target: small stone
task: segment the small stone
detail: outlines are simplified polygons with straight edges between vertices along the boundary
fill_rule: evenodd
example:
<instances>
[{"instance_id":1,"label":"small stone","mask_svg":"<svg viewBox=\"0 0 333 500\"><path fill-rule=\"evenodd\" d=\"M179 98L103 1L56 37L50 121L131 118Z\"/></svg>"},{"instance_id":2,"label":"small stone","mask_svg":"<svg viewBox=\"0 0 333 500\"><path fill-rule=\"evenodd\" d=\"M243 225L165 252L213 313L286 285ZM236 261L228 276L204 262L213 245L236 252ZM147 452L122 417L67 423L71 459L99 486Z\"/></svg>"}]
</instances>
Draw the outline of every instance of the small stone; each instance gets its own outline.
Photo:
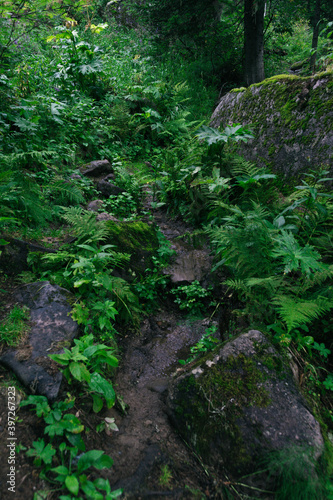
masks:
<instances>
[{"instance_id":1,"label":"small stone","mask_svg":"<svg viewBox=\"0 0 333 500\"><path fill-rule=\"evenodd\" d=\"M96 212L102 208L104 204L105 203L101 200L99 199L91 201L87 206L87 210L89 211L93 211Z\"/></svg>"}]
</instances>

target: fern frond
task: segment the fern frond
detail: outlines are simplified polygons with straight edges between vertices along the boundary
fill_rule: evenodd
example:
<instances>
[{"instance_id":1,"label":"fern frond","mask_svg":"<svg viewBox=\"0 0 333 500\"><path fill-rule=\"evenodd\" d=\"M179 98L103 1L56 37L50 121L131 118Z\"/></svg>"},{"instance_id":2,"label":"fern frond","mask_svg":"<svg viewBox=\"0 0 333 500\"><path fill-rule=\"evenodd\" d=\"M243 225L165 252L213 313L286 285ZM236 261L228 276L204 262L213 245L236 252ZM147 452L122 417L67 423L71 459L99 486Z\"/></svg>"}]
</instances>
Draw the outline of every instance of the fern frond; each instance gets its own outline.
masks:
<instances>
[{"instance_id":1,"label":"fern frond","mask_svg":"<svg viewBox=\"0 0 333 500\"><path fill-rule=\"evenodd\" d=\"M282 230L278 238L273 238L277 245L275 249L271 253L272 256L277 258L281 257L284 265L284 272L287 273L301 269L302 273L309 277L314 271L324 271L326 267L319 259L321 258L320 254L309 245L302 247L300 245L292 233Z\"/></svg>"},{"instance_id":2,"label":"fern frond","mask_svg":"<svg viewBox=\"0 0 333 500\"><path fill-rule=\"evenodd\" d=\"M108 235L108 230L106 221L96 221L96 214L85 210L80 207L62 207L63 212L62 215L66 222L73 226L74 233L77 238L77 243L82 243L89 244L105 240Z\"/></svg>"},{"instance_id":3,"label":"fern frond","mask_svg":"<svg viewBox=\"0 0 333 500\"><path fill-rule=\"evenodd\" d=\"M283 278L278 276L268 276L270 277L258 278L251 278L240 280L242 279L229 279L225 281L226 285L235 290L241 292L246 293L246 295L254 300L254 296L257 292L257 290L252 290L253 288L258 289L263 289L260 291L265 291L267 295L271 295L277 292L276 291L281 285L283 281Z\"/></svg>"},{"instance_id":4,"label":"fern frond","mask_svg":"<svg viewBox=\"0 0 333 500\"><path fill-rule=\"evenodd\" d=\"M85 202L84 196L78 186L66 181L61 178L55 177L48 186L51 190L51 194L53 199L55 203L62 205L80 204Z\"/></svg>"},{"instance_id":5,"label":"fern frond","mask_svg":"<svg viewBox=\"0 0 333 500\"><path fill-rule=\"evenodd\" d=\"M17 167L18 164L26 163L32 160L37 161L42 163L46 158L58 156L58 152L51 150L46 150L38 151L34 150L34 151L25 152L21 153L13 153L5 155L0 154L0 166L3 165L10 167Z\"/></svg>"},{"instance_id":6,"label":"fern frond","mask_svg":"<svg viewBox=\"0 0 333 500\"><path fill-rule=\"evenodd\" d=\"M271 303L277 306L278 313L286 324L289 332L293 329L303 324L308 323L316 319L333 308L333 300L321 297L313 300L304 300L285 295L275 296Z\"/></svg>"},{"instance_id":7,"label":"fern frond","mask_svg":"<svg viewBox=\"0 0 333 500\"><path fill-rule=\"evenodd\" d=\"M322 285L328 280L332 279L333 277L333 265L331 265L325 269L321 271L316 272L312 275L310 280L307 279L303 284L301 288L303 293L312 288L316 286L318 286Z\"/></svg>"},{"instance_id":8,"label":"fern frond","mask_svg":"<svg viewBox=\"0 0 333 500\"><path fill-rule=\"evenodd\" d=\"M266 169L248 161L241 157L236 157L232 163L231 171L234 176L244 176L249 178L253 178L264 173L268 173Z\"/></svg>"}]
</instances>

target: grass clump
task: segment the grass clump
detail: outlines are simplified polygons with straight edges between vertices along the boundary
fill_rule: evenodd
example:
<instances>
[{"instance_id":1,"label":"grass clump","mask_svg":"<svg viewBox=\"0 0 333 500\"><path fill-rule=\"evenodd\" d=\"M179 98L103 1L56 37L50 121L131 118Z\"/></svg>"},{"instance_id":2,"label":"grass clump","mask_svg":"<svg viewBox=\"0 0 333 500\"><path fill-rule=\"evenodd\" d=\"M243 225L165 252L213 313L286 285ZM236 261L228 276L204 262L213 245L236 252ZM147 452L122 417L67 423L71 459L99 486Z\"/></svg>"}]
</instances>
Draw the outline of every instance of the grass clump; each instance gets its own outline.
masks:
<instances>
[{"instance_id":1,"label":"grass clump","mask_svg":"<svg viewBox=\"0 0 333 500\"><path fill-rule=\"evenodd\" d=\"M23 335L27 333L29 329L29 325L28 321L30 316L30 311L28 307L15 305L13 309L9 312L5 319L0 323L0 341L8 346L17 346L23 336Z\"/></svg>"}]
</instances>

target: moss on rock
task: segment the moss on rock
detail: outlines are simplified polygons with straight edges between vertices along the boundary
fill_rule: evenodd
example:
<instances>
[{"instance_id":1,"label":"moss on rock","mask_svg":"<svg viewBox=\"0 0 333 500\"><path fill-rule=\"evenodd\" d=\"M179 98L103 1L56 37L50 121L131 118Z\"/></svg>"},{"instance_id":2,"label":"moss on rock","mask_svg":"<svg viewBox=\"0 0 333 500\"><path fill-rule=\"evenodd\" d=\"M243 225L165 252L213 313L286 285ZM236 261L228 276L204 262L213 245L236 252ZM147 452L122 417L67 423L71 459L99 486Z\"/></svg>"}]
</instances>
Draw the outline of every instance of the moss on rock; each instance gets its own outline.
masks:
<instances>
[{"instance_id":1,"label":"moss on rock","mask_svg":"<svg viewBox=\"0 0 333 500\"><path fill-rule=\"evenodd\" d=\"M304 401L296 387L289 367L261 333L256 331L251 331L227 343L217 352L210 354L196 364L191 366L188 372L177 376L170 385L168 403L171 417L182 436L189 442L205 462L219 470L222 466L237 476L255 471L257 461L274 450L280 450L293 444L304 444L315 447L318 457L322 451L323 443L319 425L305 406Z\"/></svg>"},{"instance_id":2,"label":"moss on rock","mask_svg":"<svg viewBox=\"0 0 333 500\"><path fill-rule=\"evenodd\" d=\"M112 221L107 221L107 225L109 233L108 243L113 244L119 252L131 254L131 266L135 269L143 269L149 260L149 257L158 249L159 244L155 228L141 221L118 222Z\"/></svg>"},{"instance_id":3,"label":"moss on rock","mask_svg":"<svg viewBox=\"0 0 333 500\"><path fill-rule=\"evenodd\" d=\"M212 117L211 125L216 127L228 125L234 123L251 124L255 132L255 139L246 144L237 144L237 152L243 155L247 160L256 162L263 165L271 164L274 170L286 176L294 176L313 168L323 167L332 169L333 147L333 72L324 72L311 77L300 77L293 75L278 75L251 86L246 89L236 89L225 95L221 100Z\"/></svg>"}]
</instances>

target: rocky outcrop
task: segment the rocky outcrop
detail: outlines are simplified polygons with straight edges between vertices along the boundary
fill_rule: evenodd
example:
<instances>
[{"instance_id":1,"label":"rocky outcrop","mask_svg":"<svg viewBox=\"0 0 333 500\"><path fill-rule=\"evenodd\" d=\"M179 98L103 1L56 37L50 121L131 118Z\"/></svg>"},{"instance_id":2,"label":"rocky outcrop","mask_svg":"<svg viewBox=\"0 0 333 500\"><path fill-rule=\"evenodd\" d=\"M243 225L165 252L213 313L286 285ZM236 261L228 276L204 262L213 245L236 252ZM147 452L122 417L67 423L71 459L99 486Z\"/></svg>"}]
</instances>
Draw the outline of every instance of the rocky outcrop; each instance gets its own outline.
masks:
<instances>
[{"instance_id":1,"label":"rocky outcrop","mask_svg":"<svg viewBox=\"0 0 333 500\"><path fill-rule=\"evenodd\" d=\"M212 115L211 122L212 127L223 127L236 123L251 125L254 131L255 138L246 144L237 143L237 152L244 156L247 160L255 162L262 166L268 166L287 177L298 175L311 169L317 169L322 166L329 169L333 172L333 72L328 72L304 78L293 75L285 75L275 76L248 88L234 89L223 97Z\"/></svg>"},{"instance_id":2,"label":"rocky outcrop","mask_svg":"<svg viewBox=\"0 0 333 500\"><path fill-rule=\"evenodd\" d=\"M196 280L207 285L207 277L209 276L212 265L212 259L205 250L195 249L191 248L182 242L182 244L178 243L174 246L177 252L175 258L171 264L166 267L163 271L164 275L169 275L172 283L176 285L184 285L189 284Z\"/></svg>"},{"instance_id":3,"label":"rocky outcrop","mask_svg":"<svg viewBox=\"0 0 333 500\"><path fill-rule=\"evenodd\" d=\"M6 350L0 357L0 362L15 373L20 381L26 386L31 393L44 395L51 401L57 397L62 379L62 375L57 364L50 359L48 355L63 352L64 347L69 347L73 338L79 334L79 326L69 315L72 308L70 303L74 296L66 290L49 282L37 282L23 286L15 293L17 302L26 306L30 309L30 318L31 328L29 333L21 342L18 347Z\"/></svg>"},{"instance_id":4,"label":"rocky outcrop","mask_svg":"<svg viewBox=\"0 0 333 500\"><path fill-rule=\"evenodd\" d=\"M297 447L301 450L305 447L311 450L315 460L323 453L324 444L319 424L309 410L295 383L290 369L261 332L252 330L223 345L220 350L204 358L201 362L189 366L184 373L177 374L169 387L168 406L171 419L185 440L191 444L204 461L216 470L226 469L237 477L256 471L259 463L272 453Z\"/></svg>"}]
</instances>

